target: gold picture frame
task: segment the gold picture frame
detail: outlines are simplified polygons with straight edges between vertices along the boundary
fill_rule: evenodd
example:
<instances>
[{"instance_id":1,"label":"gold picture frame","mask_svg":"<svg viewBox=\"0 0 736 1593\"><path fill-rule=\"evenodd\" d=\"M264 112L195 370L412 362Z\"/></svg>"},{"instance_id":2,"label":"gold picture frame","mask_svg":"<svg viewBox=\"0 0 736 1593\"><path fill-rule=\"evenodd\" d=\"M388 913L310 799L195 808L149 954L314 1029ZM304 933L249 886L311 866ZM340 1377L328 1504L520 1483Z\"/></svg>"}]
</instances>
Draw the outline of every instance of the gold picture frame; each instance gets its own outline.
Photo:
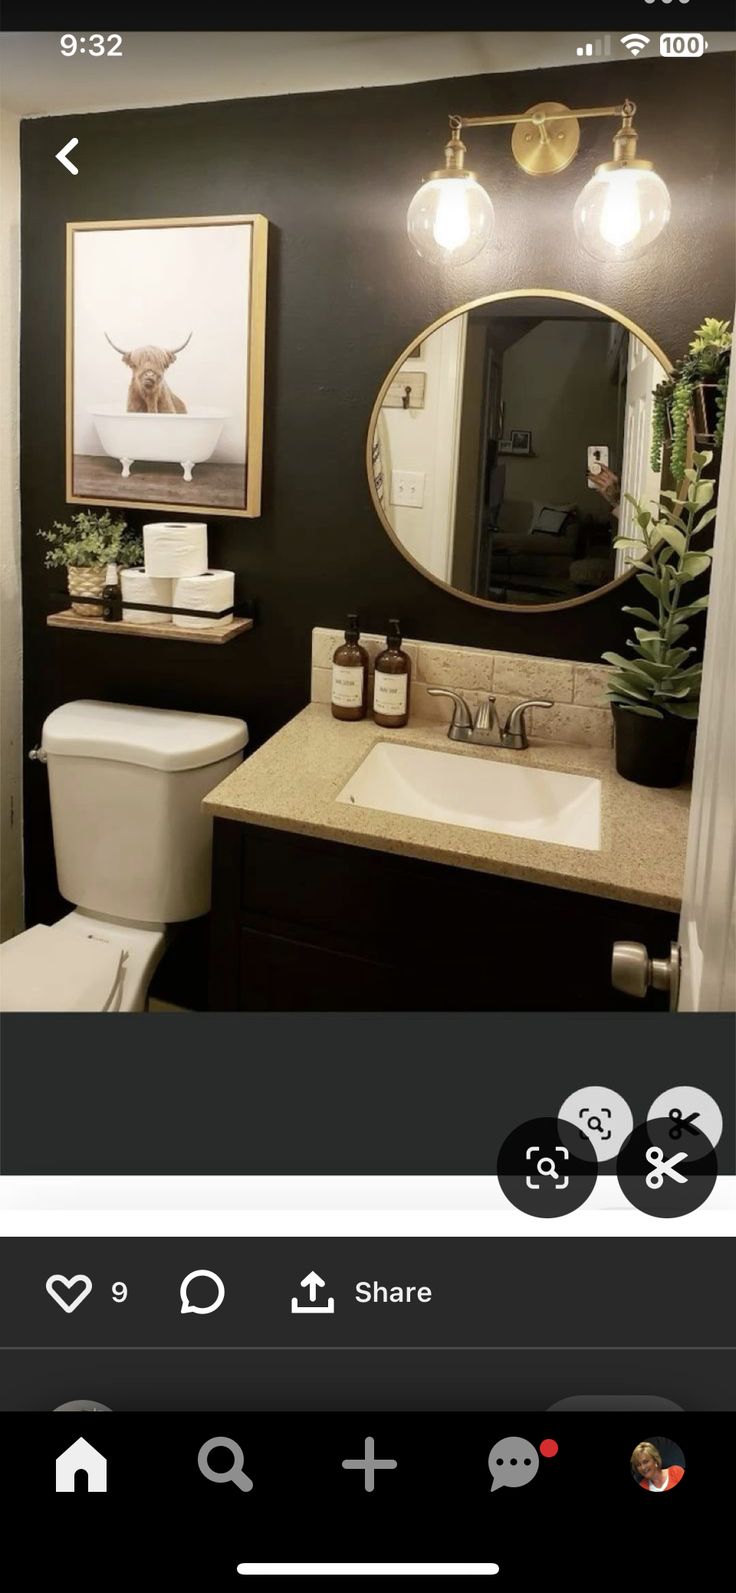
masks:
<instances>
[{"instance_id":1,"label":"gold picture frame","mask_svg":"<svg viewBox=\"0 0 736 1593\"><path fill-rule=\"evenodd\" d=\"M255 518L261 513L268 220L260 214L68 222L66 233L66 496L69 503L163 511L170 513ZM185 340L174 348L145 343L146 336L158 336L159 320L178 327L192 317L195 323ZM178 394L163 375L193 342L195 361L183 365ZM224 392L219 402L196 403L197 390L211 399ZM190 229L229 229L219 237ZM128 369L121 375L114 365L116 352ZM241 298L241 265L246 271L245 295Z\"/></svg>"}]
</instances>

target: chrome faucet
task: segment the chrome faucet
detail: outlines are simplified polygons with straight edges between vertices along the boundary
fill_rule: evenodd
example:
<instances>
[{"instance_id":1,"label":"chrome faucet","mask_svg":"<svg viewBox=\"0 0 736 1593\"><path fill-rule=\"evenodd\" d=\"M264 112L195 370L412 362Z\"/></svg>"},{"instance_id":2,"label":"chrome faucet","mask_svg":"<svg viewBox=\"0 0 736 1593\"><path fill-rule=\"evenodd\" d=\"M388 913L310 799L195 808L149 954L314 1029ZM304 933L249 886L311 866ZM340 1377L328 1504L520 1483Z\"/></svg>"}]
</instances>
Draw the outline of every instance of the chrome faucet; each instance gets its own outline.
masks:
<instances>
[{"instance_id":1,"label":"chrome faucet","mask_svg":"<svg viewBox=\"0 0 736 1593\"><path fill-rule=\"evenodd\" d=\"M514 706L509 713L505 725L501 728L495 705L495 695L488 694L472 716L469 706L461 694L448 689L430 687L427 694L447 696L454 702L453 713L448 730L448 738L454 741L478 745L494 745L513 750L526 750L529 746L525 718L526 710L533 707L551 708L554 704L549 700L526 700ZM498 739L494 741L494 731L498 731Z\"/></svg>"}]
</instances>

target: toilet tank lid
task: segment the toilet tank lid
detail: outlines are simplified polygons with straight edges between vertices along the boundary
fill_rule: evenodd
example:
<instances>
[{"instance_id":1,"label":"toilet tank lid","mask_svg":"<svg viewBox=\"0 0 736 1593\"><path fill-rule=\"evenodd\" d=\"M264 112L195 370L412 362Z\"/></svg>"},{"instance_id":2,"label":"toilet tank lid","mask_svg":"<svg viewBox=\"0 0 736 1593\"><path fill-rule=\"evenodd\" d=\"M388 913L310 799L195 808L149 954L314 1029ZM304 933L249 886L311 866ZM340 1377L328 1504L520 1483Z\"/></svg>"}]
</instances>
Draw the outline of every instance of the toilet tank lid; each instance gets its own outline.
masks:
<instances>
[{"instance_id":1,"label":"toilet tank lid","mask_svg":"<svg viewBox=\"0 0 736 1593\"><path fill-rule=\"evenodd\" d=\"M62 704L49 715L43 726L42 747L47 754L108 759L170 771L178 771L205 766L236 753L248 743L248 728L244 721L236 718L89 700L80 700Z\"/></svg>"}]
</instances>

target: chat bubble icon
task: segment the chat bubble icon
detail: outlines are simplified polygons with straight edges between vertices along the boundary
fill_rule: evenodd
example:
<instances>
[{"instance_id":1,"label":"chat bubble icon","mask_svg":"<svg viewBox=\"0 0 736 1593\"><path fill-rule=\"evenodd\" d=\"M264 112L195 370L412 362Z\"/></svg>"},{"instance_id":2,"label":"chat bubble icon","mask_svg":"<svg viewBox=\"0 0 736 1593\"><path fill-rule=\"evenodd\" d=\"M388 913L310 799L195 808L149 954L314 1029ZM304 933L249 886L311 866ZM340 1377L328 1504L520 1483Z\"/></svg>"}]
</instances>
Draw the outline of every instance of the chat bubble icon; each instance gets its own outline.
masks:
<instances>
[{"instance_id":1,"label":"chat bubble icon","mask_svg":"<svg viewBox=\"0 0 736 1593\"><path fill-rule=\"evenodd\" d=\"M208 1269L198 1269L189 1273L182 1281L180 1288L181 1314L210 1314L218 1309L224 1300L225 1292L224 1284L218 1275ZM188 1291L191 1284L197 1279L208 1279L215 1285L215 1298L206 1304L195 1304L190 1302Z\"/></svg>"},{"instance_id":2,"label":"chat bubble icon","mask_svg":"<svg viewBox=\"0 0 736 1593\"><path fill-rule=\"evenodd\" d=\"M523 1437L513 1436L500 1439L494 1445L488 1457L488 1466L493 1479L491 1493L502 1487L517 1488L522 1487L531 1482L536 1475L539 1468L539 1456L533 1445Z\"/></svg>"}]
</instances>

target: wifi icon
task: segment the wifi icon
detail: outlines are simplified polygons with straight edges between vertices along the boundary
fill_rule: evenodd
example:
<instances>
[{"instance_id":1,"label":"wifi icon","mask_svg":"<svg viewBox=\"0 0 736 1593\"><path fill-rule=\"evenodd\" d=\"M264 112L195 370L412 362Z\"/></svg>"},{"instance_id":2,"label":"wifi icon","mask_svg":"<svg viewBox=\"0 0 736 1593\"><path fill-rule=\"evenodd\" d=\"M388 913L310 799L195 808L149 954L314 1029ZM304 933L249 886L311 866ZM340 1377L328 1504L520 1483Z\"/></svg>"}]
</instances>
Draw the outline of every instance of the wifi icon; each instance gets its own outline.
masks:
<instances>
[{"instance_id":1,"label":"wifi icon","mask_svg":"<svg viewBox=\"0 0 736 1593\"><path fill-rule=\"evenodd\" d=\"M620 41L623 46L626 47L630 54L635 57L644 50L647 45L651 42L650 38L642 33L632 33L622 37Z\"/></svg>"}]
</instances>

